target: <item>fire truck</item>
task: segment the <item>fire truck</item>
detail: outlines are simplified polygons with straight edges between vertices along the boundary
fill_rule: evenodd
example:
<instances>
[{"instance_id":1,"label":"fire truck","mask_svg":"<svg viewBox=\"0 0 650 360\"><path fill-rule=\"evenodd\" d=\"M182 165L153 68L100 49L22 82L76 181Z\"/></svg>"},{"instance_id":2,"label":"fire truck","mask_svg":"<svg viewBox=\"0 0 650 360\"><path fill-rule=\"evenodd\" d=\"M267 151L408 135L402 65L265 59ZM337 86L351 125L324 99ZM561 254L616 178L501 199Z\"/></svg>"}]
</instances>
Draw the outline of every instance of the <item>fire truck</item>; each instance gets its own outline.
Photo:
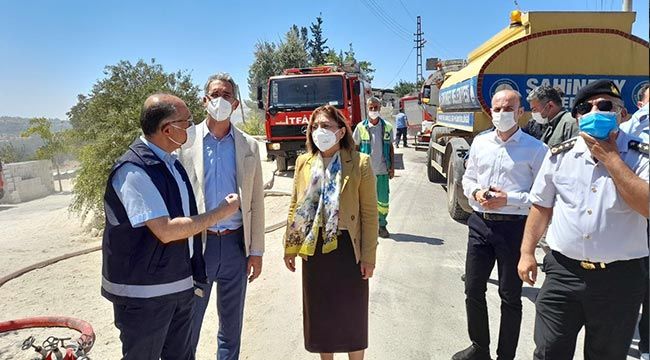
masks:
<instances>
[{"instance_id":1,"label":"fire truck","mask_svg":"<svg viewBox=\"0 0 650 360\"><path fill-rule=\"evenodd\" d=\"M372 89L367 78L357 65L345 66L326 65L314 67L285 69L282 75L270 77L268 81L268 93L266 99L262 99L262 87L257 88L258 107L265 111L266 149L269 158L275 159L278 171L286 171L289 165L293 165L298 155L305 150L305 139L309 118L313 110L325 104L333 105L341 111L352 129L361 121L367 117L365 102L372 94Z\"/></svg>"}]
</instances>

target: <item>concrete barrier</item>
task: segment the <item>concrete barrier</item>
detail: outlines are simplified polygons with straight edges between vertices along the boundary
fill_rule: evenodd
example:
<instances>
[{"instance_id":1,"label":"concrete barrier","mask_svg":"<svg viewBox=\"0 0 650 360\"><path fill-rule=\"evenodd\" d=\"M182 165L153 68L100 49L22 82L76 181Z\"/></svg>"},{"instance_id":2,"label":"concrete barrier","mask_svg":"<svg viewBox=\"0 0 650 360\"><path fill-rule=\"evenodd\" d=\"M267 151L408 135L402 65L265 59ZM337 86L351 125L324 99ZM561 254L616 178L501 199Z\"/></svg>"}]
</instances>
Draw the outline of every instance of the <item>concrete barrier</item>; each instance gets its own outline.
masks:
<instances>
[{"instance_id":1,"label":"concrete barrier","mask_svg":"<svg viewBox=\"0 0 650 360\"><path fill-rule=\"evenodd\" d=\"M54 188L53 177L51 171L52 163L48 160L38 160L25 162L4 164L3 169L5 184L4 188L5 192L4 198L0 199L0 203L8 204L12 204L24 202L44 197L54 192Z\"/></svg>"}]
</instances>

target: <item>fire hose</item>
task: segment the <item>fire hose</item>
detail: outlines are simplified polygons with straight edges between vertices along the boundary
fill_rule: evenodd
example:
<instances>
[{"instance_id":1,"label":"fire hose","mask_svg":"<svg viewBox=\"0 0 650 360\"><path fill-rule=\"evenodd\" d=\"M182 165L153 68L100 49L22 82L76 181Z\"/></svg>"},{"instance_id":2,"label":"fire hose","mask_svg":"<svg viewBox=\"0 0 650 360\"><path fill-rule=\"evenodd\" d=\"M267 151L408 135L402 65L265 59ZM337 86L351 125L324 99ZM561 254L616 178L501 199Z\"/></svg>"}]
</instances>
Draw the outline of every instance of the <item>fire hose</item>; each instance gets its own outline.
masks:
<instances>
[{"instance_id":1,"label":"fire hose","mask_svg":"<svg viewBox=\"0 0 650 360\"><path fill-rule=\"evenodd\" d=\"M45 359L58 360L76 360L87 359L86 354L90 351L94 344L95 340L95 334L93 328L88 322L78 319L68 317L56 316L46 316L42 317L34 317L0 322L0 333L31 328L39 328L60 327L72 329L81 333L80 337L75 340L75 344L65 345L65 340L70 340L69 338L61 339L50 336L44 341L42 346L38 346L34 345L35 340L32 335L24 341L21 348L25 350L32 348ZM61 352L60 348L64 348L65 352Z\"/></svg>"},{"instance_id":2,"label":"fire hose","mask_svg":"<svg viewBox=\"0 0 650 360\"><path fill-rule=\"evenodd\" d=\"M34 317L0 322L0 333L30 328L55 327L61 327L73 329L81 333L81 335L76 341L76 345L64 345L64 341L70 339L61 339L50 336L43 342L43 346L34 346L35 339L31 336L24 341L22 345L23 351L33 347L37 353L41 354L42 359L51 360L61 359L64 360L76 360L88 359L85 355L89 352L95 341L95 335L91 325L87 322L79 319L59 316L46 316L42 317ZM96 246L90 248L58 256L26 267L0 278L0 287L10 280L14 279L28 272L48 266L63 260L101 250L101 246ZM274 231L286 225L286 221L281 221L265 228L265 234ZM269 190L265 190L265 196L289 196L292 194L288 192ZM60 347L66 349L66 354L61 353L59 349L59 341Z\"/></svg>"}]
</instances>

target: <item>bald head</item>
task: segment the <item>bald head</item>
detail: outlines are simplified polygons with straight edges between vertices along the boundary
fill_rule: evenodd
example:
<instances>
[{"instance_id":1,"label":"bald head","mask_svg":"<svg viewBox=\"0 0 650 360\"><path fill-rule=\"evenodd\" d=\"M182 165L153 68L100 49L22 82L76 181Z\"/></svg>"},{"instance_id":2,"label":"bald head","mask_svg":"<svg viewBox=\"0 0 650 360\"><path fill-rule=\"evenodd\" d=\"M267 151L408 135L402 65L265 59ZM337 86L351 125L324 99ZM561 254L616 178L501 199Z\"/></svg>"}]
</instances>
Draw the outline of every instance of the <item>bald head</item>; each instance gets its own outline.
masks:
<instances>
[{"instance_id":1,"label":"bald head","mask_svg":"<svg viewBox=\"0 0 650 360\"><path fill-rule=\"evenodd\" d=\"M173 95L169 94L160 93L151 95L146 99L141 110L140 123L142 131L146 135L152 135L159 130L162 124L170 122L189 118L190 112L183 100Z\"/></svg>"},{"instance_id":2,"label":"bald head","mask_svg":"<svg viewBox=\"0 0 650 360\"><path fill-rule=\"evenodd\" d=\"M505 104L515 107L519 107L521 104L521 95L518 91L509 89L504 89L496 92L492 98L492 108L494 109L496 104L501 107Z\"/></svg>"}]
</instances>

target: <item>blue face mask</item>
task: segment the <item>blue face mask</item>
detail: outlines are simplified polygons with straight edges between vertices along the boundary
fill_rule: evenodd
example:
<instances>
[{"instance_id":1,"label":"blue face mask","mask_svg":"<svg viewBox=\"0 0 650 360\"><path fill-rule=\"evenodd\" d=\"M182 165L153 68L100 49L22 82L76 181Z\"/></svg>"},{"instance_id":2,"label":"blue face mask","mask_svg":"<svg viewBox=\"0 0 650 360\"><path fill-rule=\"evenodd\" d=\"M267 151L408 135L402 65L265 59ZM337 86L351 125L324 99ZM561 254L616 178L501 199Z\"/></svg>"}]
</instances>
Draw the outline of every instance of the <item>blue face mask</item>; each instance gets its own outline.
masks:
<instances>
[{"instance_id":1,"label":"blue face mask","mask_svg":"<svg viewBox=\"0 0 650 360\"><path fill-rule=\"evenodd\" d=\"M597 139L604 140L608 138L610 132L611 132L618 127L617 118L617 112L608 112L599 111L586 114L579 119L579 130Z\"/></svg>"}]
</instances>

